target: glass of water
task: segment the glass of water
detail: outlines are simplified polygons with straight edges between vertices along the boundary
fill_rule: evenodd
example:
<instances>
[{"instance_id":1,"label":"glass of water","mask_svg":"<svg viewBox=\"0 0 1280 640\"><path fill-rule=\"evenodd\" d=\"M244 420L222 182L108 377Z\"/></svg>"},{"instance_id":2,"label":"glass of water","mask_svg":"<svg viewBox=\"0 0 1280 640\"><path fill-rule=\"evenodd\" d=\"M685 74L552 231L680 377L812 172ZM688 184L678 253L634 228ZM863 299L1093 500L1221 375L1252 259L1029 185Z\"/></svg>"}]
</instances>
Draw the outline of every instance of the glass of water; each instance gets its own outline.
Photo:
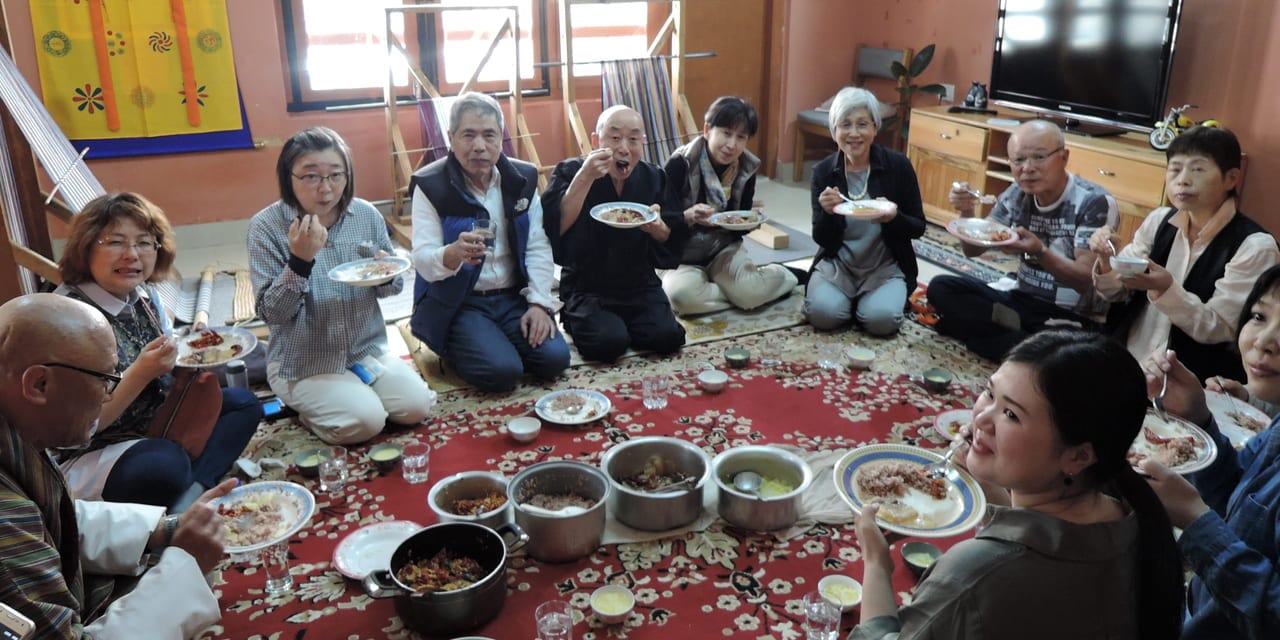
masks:
<instances>
[{"instance_id":1,"label":"glass of water","mask_svg":"<svg viewBox=\"0 0 1280 640\"><path fill-rule=\"evenodd\" d=\"M347 450L340 446L331 446L324 449L318 467L320 486L321 491L330 493L342 490L348 477L347 456Z\"/></svg>"},{"instance_id":2,"label":"glass of water","mask_svg":"<svg viewBox=\"0 0 1280 640\"><path fill-rule=\"evenodd\" d=\"M808 594L804 597L805 631L807 640L837 640L841 616L840 607L826 598L819 592L815 591Z\"/></svg>"},{"instance_id":3,"label":"glass of water","mask_svg":"<svg viewBox=\"0 0 1280 640\"><path fill-rule=\"evenodd\" d=\"M546 602L538 606L535 612L538 640L572 640L573 613L569 603L565 601L555 600Z\"/></svg>"},{"instance_id":4,"label":"glass of water","mask_svg":"<svg viewBox=\"0 0 1280 640\"><path fill-rule=\"evenodd\" d=\"M842 368L841 361L841 345L837 342L824 342L819 344L817 349L818 355L817 363L822 369L837 370Z\"/></svg>"},{"instance_id":5,"label":"glass of water","mask_svg":"<svg viewBox=\"0 0 1280 640\"><path fill-rule=\"evenodd\" d=\"M288 553L288 541L283 541L264 548L258 553L260 558L266 578L264 590L268 595L275 595L291 591L295 585L290 573Z\"/></svg>"},{"instance_id":6,"label":"glass of water","mask_svg":"<svg viewBox=\"0 0 1280 640\"><path fill-rule=\"evenodd\" d=\"M643 403L646 408L651 409L661 409L666 407L668 403L668 395L670 382L668 377L664 375L651 375L644 377L642 381L643 389Z\"/></svg>"},{"instance_id":7,"label":"glass of water","mask_svg":"<svg viewBox=\"0 0 1280 640\"><path fill-rule=\"evenodd\" d=\"M776 367L782 364L781 356L782 348L782 342L780 338L772 337L763 340L757 347L761 365L768 367Z\"/></svg>"},{"instance_id":8,"label":"glass of water","mask_svg":"<svg viewBox=\"0 0 1280 640\"><path fill-rule=\"evenodd\" d=\"M401 461L402 473L406 481L412 484L427 482L429 475L429 467L431 448L427 443L414 442L405 444Z\"/></svg>"},{"instance_id":9,"label":"glass of water","mask_svg":"<svg viewBox=\"0 0 1280 640\"><path fill-rule=\"evenodd\" d=\"M482 219L476 218L472 223L471 232L476 234L482 236L485 246L485 250L486 254L492 254L495 238L495 233L491 219Z\"/></svg>"}]
</instances>

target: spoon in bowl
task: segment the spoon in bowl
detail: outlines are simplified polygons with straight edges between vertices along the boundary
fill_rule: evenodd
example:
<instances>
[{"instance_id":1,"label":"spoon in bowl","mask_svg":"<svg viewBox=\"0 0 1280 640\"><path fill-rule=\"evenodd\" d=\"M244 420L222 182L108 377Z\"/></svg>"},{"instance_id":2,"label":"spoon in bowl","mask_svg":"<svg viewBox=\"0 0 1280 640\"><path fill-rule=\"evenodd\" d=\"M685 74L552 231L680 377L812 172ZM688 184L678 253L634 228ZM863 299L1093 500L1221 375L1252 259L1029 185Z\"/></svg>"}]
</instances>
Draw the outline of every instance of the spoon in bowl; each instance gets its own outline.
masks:
<instances>
[{"instance_id":1,"label":"spoon in bowl","mask_svg":"<svg viewBox=\"0 0 1280 640\"><path fill-rule=\"evenodd\" d=\"M733 476L733 485L735 489L743 493L759 496L759 491L763 483L763 479L761 475L752 471L741 471Z\"/></svg>"},{"instance_id":2,"label":"spoon in bowl","mask_svg":"<svg viewBox=\"0 0 1280 640\"><path fill-rule=\"evenodd\" d=\"M697 476L691 476L663 486L648 492L651 494L660 494L673 493L690 489L695 485L699 479Z\"/></svg>"}]
</instances>

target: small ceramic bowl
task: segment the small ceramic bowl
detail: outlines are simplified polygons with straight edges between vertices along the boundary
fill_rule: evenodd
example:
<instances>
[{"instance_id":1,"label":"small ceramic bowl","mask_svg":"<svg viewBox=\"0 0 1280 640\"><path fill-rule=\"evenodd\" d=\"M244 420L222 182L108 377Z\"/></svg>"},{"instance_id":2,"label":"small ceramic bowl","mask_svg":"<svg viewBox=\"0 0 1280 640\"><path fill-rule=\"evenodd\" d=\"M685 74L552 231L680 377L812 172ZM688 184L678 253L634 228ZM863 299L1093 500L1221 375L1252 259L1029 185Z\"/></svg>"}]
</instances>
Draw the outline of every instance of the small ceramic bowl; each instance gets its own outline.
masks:
<instances>
[{"instance_id":1,"label":"small ceramic bowl","mask_svg":"<svg viewBox=\"0 0 1280 640\"><path fill-rule=\"evenodd\" d=\"M380 470L384 471L394 468L399 462L403 454L403 447L395 443L384 443L375 446L370 449L368 453L369 460Z\"/></svg>"},{"instance_id":2,"label":"small ceramic bowl","mask_svg":"<svg viewBox=\"0 0 1280 640\"><path fill-rule=\"evenodd\" d=\"M839 574L831 574L820 579L818 583L818 591L828 600L840 606L843 613L847 613L859 605L862 599L862 586L855 578Z\"/></svg>"},{"instance_id":3,"label":"small ceramic bowl","mask_svg":"<svg viewBox=\"0 0 1280 640\"><path fill-rule=\"evenodd\" d=\"M748 365L750 358L750 352L744 348L736 347L727 349L724 353L725 358L727 363L730 368L739 369L744 368Z\"/></svg>"},{"instance_id":4,"label":"small ceramic bowl","mask_svg":"<svg viewBox=\"0 0 1280 640\"><path fill-rule=\"evenodd\" d=\"M939 548L929 543L917 541L913 541L902 545L901 550L902 557L914 576L919 578L927 568L933 565L942 554Z\"/></svg>"},{"instance_id":5,"label":"small ceramic bowl","mask_svg":"<svg viewBox=\"0 0 1280 640\"><path fill-rule=\"evenodd\" d=\"M876 357L876 352L870 348L854 346L855 347L848 347L845 351L845 356L850 366L861 369L867 369L871 367Z\"/></svg>"},{"instance_id":6,"label":"small ceramic bowl","mask_svg":"<svg viewBox=\"0 0 1280 640\"><path fill-rule=\"evenodd\" d=\"M712 393L719 393L724 387L728 380L728 375L722 371L713 369L711 370L705 370L698 374L698 380L702 389Z\"/></svg>"},{"instance_id":7,"label":"small ceramic bowl","mask_svg":"<svg viewBox=\"0 0 1280 640\"><path fill-rule=\"evenodd\" d=\"M937 368L931 368L923 372L923 383L925 387L934 392L943 392L947 390L954 378L953 374L945 369Z\"/></svg>"},{"instance_id":8,"label":"small ceramic bowl","mask_svg":"<svg viewBox=\"0 0 1280 640\"><path fill-rule=\"evenodd\" d=\"M597 618L604 624L617 624L625 621L635 604L635 598L631 591L625 587L618 585L605 585L595 590L590 597L590 605Z\"/></svg>"},{"instance_id":9,"label":"small ceramic bowl","mask_svg":"<svg viewBox=\"0 0 1280 640\"><path fill-rule=\"evenodd\" d=\"M1109 261L1112 269L1123 276L1130 276L1142 273L1148 268L1148 262L1147 258L1133 257L1112 256Z\"/></svg>"},{"instance_id":10,"label":"small ceramic bowl","mask_svg":"<svg viewBox=\"0 0 1280 640\"><path fill-rule=\"evenodd\" d=\"M518 442L525 443L530 442L536 439L540 433L542 425L539 419L527 416L512 418L507 424L507 430L511 437Z\"/></svg>"},{"instance_id":11,"label":"small ceramic bowl","mask_svg":"<svg viewBox=\"0 0 1280 640\"><path fill-rule=\"evenodd\" d=\"M299 471L302 476L313 478L318 477L319 473L319 464L328 457L325 449L321 448L311 448L302 451L296 455L294 462Z\"/></svg>"}]
</instances>

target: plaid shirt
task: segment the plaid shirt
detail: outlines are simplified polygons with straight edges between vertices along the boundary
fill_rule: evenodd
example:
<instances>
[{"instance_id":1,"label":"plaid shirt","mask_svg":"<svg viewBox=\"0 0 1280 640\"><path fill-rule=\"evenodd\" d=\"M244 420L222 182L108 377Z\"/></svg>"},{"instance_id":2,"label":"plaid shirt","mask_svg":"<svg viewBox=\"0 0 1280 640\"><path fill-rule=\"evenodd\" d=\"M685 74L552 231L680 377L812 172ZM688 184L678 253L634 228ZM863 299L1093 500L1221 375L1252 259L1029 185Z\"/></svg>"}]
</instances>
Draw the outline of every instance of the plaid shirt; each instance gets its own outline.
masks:
<instances>
[{"instance_id":1,"label":"plaid shirt","mask_svg":"<svg viewBox=\"0 0 1280 640\"><path fill-rule=\"evenodd\" d=\"M297 213L280 200L256 214L251 221L247 241L252 282L256 296L257 312L270 328L268 361L278 363L280 376L287 380L296 381L318 375L339 373L366 356L387 353L385 322L376 298L397 295L404 286L403 275L377 287L354 287L330 280L326 274L334 267L360 258L358 244L371 240L377 248L392 254L393 249L382 217L369 202L356 198L329 231L326 243L317 255L310 277L303 277L288 267L289 257L288 229Z\"/></svg>"}]
</instances>

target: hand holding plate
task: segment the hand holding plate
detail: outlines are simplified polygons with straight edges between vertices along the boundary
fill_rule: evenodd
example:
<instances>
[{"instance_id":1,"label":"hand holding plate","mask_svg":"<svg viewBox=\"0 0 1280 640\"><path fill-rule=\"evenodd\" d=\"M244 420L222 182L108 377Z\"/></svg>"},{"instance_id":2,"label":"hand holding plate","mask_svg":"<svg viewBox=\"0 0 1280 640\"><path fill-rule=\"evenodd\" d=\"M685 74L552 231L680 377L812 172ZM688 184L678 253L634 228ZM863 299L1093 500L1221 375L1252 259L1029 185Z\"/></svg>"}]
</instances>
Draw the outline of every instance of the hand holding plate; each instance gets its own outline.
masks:
<instances>
[{"instance_id":1,"label":"hand holding plate","mask_svg":"<svg viewBox=\"0 0 1280 640\"><path fill-rule=\"evenodd\" d=\"M1149 476L1148 483L1153 489L1168 513L1171 523L1176 527L1184 529L1210 509L1195 488L1184 478L1158 462L1148 458L1140 463L1141 470Z\"/></svg>"},{"instance_id":2,"label":"hand holding plate","mask_svg":"<svg viewBox=\"0 0 1280 640\"><path fill-rule=\"evenodd\" d=\"M238 485L238 480L230 479L205 492L183 513L179 516L178 526L174 534L171 545L182 549L192 555L203 573L211 572L222 559L224 549L222 539L223 520L209 503L212 499L226 495Z\"/></svg>"}]
</instances>

